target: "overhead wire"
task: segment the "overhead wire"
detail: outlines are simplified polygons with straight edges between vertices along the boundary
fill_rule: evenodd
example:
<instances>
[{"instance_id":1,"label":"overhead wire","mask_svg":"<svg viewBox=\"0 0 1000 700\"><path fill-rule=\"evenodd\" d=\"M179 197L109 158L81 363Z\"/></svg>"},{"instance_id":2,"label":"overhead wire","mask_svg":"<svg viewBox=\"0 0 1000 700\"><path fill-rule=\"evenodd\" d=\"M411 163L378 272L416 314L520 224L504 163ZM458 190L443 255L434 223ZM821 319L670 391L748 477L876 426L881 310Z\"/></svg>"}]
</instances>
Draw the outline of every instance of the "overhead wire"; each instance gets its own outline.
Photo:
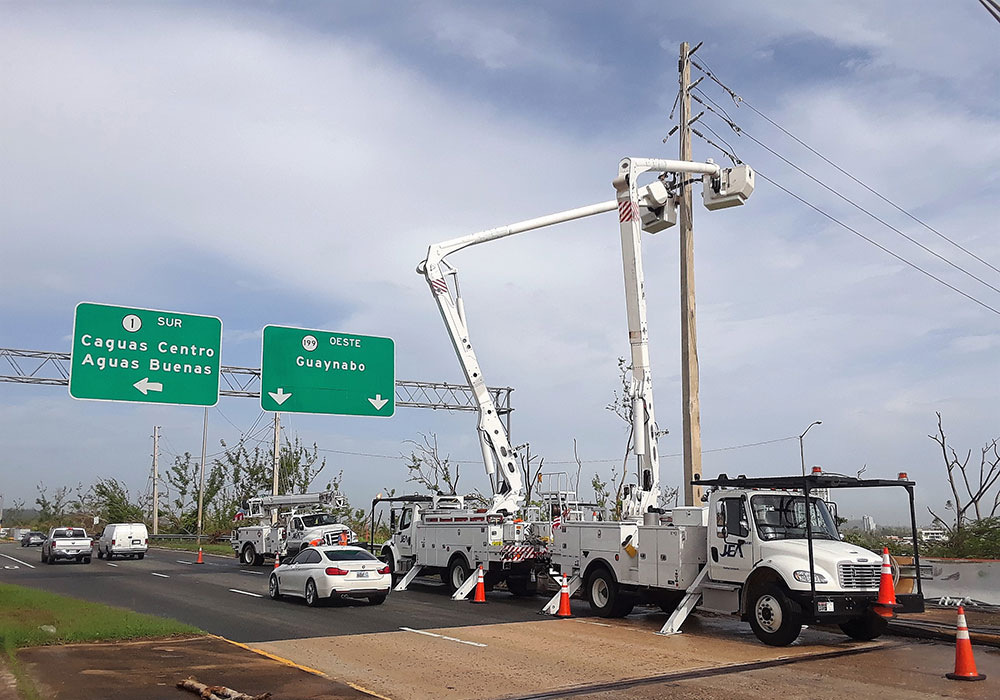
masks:
<instances>
[{"instance_id":1,"label":"overhead wire","mask_svg":"<svg viewBox=\"0 0 1000 700\"><path fill-rule=\"evenodd\" d=\"M692 59L692 64L725 91L738 107L745 106L767 122L824 162L878 198L940 238L944 240L984 265L1000 274L999 268L943 233L893 201L827 157L758 109L720 80L703 59L704 66ZM721 106L710 100L720 110L724 113L727 121L733 121ZM1000 6L991 1L1000 11ZM699 93L705 93L699 89Z\"/></svg>"},{"instance_id":2,"label":"overhead wire","mask_svg":"<svg viewBox=\"0 0 1000 700\"><path fill-rule=\"evenodd\" d=\"M839 198L921 249L1000 295L1000 288L990 283L915 239L821 180L762 142L733 121L724 117L710 106L705 105L707 109L724 121L737 135L745 136L759 146L783 162ZM719 137L734 152L732 146Z\"/></svg>"},{"instance_id":3,"label":"overhead wire","mask_svg":"<svg viewBox=\"0 0 1000 700\"><path fill-rule=\"evenodd\" d=\"M980 4L987 10L993 18L1000 22L1000 5L994 0L979 0Z\"/></svg>"}]
</instances>

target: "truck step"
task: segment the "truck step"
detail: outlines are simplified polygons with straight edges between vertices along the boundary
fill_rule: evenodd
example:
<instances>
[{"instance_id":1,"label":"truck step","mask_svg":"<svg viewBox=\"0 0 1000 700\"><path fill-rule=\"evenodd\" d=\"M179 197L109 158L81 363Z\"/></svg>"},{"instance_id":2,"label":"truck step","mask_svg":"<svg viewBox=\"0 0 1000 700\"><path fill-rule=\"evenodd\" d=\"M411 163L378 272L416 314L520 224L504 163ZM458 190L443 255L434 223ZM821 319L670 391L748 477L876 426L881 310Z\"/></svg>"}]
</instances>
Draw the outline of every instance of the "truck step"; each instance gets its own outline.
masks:
<instances>
[{"instance_id":1,"label":"truck step","mask_svg":"<svg viewBox=\"0 0 1000 700\"><path fill-rule=\"evenodd\" d=\"M680 603L657 634L667 636L680 633L682 625L697 605L701 597L704 580L708 573L709 567L705 565L688 588L684 597Z\"/></svg>"}]
</instances>

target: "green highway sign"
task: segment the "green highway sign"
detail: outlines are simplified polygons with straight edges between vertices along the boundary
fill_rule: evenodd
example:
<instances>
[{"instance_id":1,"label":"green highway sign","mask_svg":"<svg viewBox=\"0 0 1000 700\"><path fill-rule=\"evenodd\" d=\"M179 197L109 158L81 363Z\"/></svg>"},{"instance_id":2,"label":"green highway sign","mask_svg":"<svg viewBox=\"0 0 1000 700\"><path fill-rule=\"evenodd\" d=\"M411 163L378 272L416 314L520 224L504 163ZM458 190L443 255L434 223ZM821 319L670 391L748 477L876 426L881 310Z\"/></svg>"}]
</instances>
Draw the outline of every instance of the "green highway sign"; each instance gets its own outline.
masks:
<instances>
[{"instance_id":1,"label":"green highway sign","mask_svg":"<svg viewBox=\"0 0 1000 700\"><path fill-rule=\"evenodd\" d=\"M75 314L69 385L70 396L78 399L204 406L216 406L219 395L222 323L218 317L105 305L85 302L77 305Z\"/></svg>"},{"instance_id":2,"label":"green highway sign","mask_svg":"<svg viewBox=\"0 0 1000 700\"><path fill-rule=\"evenodd\" d=\"M395 382L394 341L390 338L268 325L264 327L261 374L261 406L264 411L387 417L393 415Z\"/></svg>"}]
</instances>

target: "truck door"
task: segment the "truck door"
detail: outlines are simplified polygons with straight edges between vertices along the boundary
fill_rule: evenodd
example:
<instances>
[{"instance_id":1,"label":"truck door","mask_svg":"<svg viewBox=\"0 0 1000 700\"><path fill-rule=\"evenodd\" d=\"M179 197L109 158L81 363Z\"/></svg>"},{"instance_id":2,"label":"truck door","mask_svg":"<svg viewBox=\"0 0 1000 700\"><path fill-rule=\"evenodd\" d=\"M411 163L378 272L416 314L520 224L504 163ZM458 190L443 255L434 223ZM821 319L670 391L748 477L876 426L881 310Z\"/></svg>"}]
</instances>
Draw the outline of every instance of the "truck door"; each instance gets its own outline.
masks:
<instances>
[{"instance_id":1,"label":"truck door","mask_svg":"<svg viewBox=\"0 0 1000 700\"><path fill-rule=\"evenodd\" d=\"M289 552L296 552L302 548L305 529L301 518L296 516L289 519L288 524L288 530L286 544Z\"/></svg>"},{"instance_id":2,"label":"truck door","mask_svg":"<svg viewBox=\"0 0 1000 700\"><path fill-rule=\"evenodd\" d=\"M413 528L415 507L409 504L402 509L398 522L396 532L396 540L400 557L408 557L414 554Z\"/></svg>"},{"instance_id":3,"label":"truck door","mask_svg":"<svg viewBox=\"0 0 1000 700\"><path fill-rule=\"evenodd\" d=\"M741 583L747 579L754 563L750 520L745 495L724 496L717 499L713 510L714 522L709 524L709 555L710 577L714 580Z\"/></svg>"}]
</instances>

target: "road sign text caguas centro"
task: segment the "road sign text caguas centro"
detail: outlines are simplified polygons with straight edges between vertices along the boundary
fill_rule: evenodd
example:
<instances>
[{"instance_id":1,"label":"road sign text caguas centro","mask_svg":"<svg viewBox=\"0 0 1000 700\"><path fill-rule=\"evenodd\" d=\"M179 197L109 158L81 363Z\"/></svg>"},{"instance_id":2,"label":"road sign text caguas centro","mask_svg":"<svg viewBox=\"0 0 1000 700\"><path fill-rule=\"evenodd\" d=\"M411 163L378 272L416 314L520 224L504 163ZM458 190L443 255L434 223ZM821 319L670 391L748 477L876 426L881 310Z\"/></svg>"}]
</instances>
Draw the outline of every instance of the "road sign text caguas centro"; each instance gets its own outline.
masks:
<instances>
[{"instance_id":1,"label":"road sign text caguas centro","mask_svg":"<svg viewBox=\"0 0 1000 700\"><path fill-rule=\"evenodd\" d=\"M261 374L261 406L264 411L390 417L394 412L395 372L394 342L391 338L269 325L264 327Z\"/></svg>"},{"instance_id":2,"label":"road sign text caguas centro","mask_svg":"<svg viewBox=\"0 0 1000 700\"><path fill-rule=\"evenodd\" d=\"M74 398L81 399L203 406L213 406L218 403L221 359L222 323L218 317L83 302L77 305L75 314L69 385L69 393Z\"/></svg>"}]
</instances>

